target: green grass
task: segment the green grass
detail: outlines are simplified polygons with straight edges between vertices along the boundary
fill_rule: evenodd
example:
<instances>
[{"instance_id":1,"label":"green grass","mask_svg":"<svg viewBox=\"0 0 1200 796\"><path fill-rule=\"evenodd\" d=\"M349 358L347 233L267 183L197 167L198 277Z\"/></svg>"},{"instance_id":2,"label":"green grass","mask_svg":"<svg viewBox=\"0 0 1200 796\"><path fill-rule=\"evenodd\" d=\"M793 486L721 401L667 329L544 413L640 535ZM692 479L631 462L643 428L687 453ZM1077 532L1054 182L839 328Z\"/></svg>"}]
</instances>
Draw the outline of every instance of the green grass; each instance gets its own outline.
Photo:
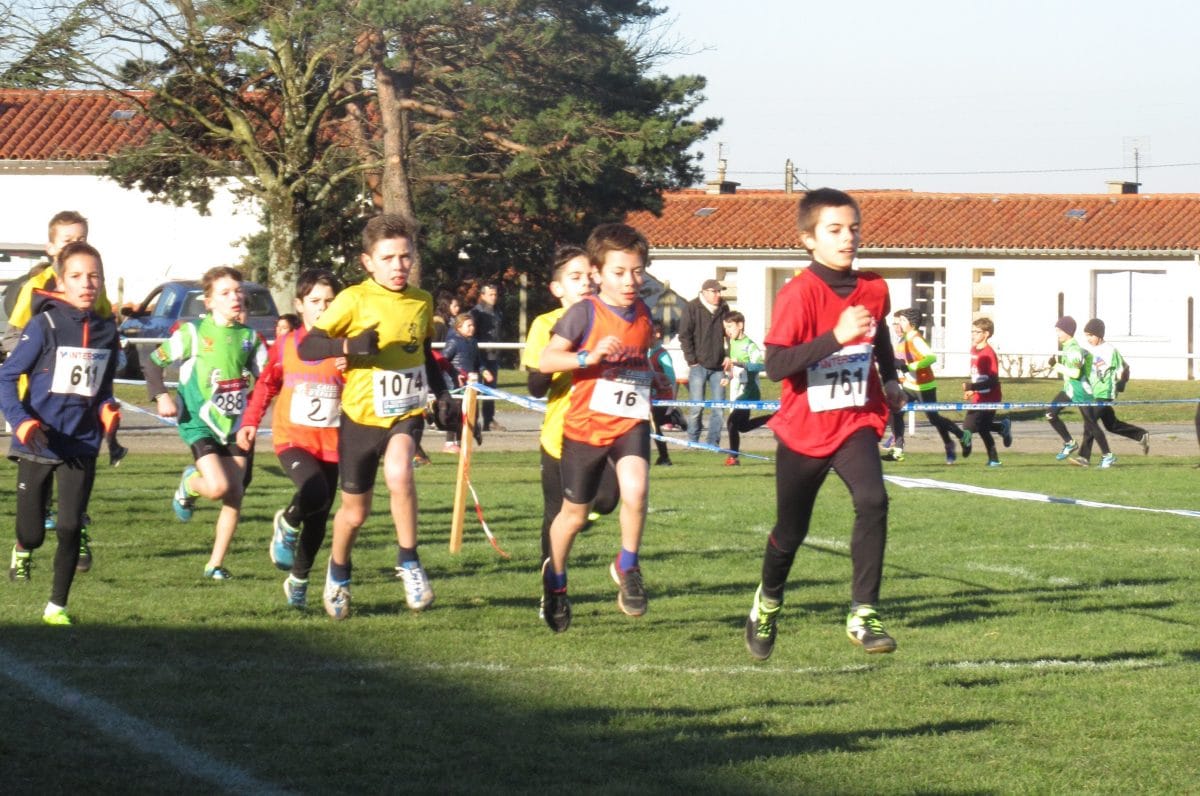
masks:
<instances>
[{"instance_id":1,"label":"green grass","mask_svg":"<svg viewBox=\"0 0 1200 796\"><path fill-rule=\"evenodd\" d=\"M773 464L748 460L735 471L704 454L678 454L675 468L654 468L643 564L652 604L641 620L619 614L605 568L618 543L614 518L606 518L578 539L570 563L575 622L567 633L554 636L536 617L540 495L536 453L484 453L472 468L488 521L513 559L504 562L488 546L471 515L463 554L447 553L454 471L447 458L418 471L423 558L438 596L434 608L410 615L393 575L394 535L380 514L365 527L355 554L354 616L343 624L329 621L319 607L320 573L315 574L308 613L290 611L266 552L270 518L291 492L272 457L262 456L228 565L236 578L224 584L201 581L216 509L202 504L190 525L175 521L167 501L185 457L134 453L118 471L101 471L91 507L96 565L71 591L75 628L43 628L38 617L48 595L52 545L37 552L33 584L0 586L0 705L0 771L7 792L215 791L220 786L181 770L178 762L139 752L111 730L136 717L191 748L278 788L307 793L421 792L724 793L867 793L1185 792L1195 790L1195 694L1200 647L1195 635L1198 518L1023 502L893 486L883 616L900 649L892 656L867 657L844 637L852 514L845 488L831 477L818 501L811 535L792 572L776 651L767 663L752 662L743 645L743 625L773 517ZM893 473L1165 509L1195 507L1195 471L1182 459L1128 456L1112 471L1078 470L1041 456L1007 454L999 472L917 453ZM78 692L53 708L6 669L13 660ZM11 529L15 467L0 465L0 521Z\"/></svg>"}]
</instances>

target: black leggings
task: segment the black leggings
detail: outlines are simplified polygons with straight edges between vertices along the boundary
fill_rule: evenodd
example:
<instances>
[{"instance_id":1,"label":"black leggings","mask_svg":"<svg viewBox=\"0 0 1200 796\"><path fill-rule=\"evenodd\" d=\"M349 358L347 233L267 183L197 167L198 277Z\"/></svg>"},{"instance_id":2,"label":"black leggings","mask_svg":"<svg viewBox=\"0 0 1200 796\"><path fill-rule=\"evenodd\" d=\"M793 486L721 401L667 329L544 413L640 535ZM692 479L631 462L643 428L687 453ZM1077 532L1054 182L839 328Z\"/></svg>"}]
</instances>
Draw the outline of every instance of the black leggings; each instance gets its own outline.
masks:
<instances>
[{"instance_id":1,"label":"black leggings","mask_svg":"<svg viewBox=\"0 0 1200 796\"><path fill-rule=\"evenodd\" d=\"M735 452L735 456L740 450L740 435L759 428L771 420L775 414L764 415L751 419L749 409L735 409L730 412L726 422L729 440L729 449Z\"/></svg>"},{"instance_id":2,"label":"black leggings","mask_svg":"<svg viewBox=\"0 0 1200 796\"><path fill-rule=\"evenodd\" d=\"M938 432L946 449L952 452L954 441L960 440L962 436L962 431L956 423L948 418L941 416L937 411L928 411L924 413L928 421ZM891 424L895 445L902 448L905 437L905 424L907 420L907 413L894 411L891 416ZM922 403L937 403L937 396L936 387L925 391L904 390L910 404L915 405Z\"/></svg>"},{"instance_id":3,"label":"black leggings","mask_svg":"<svg viewBox=\"0 0 1200 796\"><path fill-rule=\"evenodd\" d=\"M16 513L16 529L18 542L24 550L32 551L41 547L45 539L46 500L50 492L52 476L57 482L58 506L56 527L57 545L54 562L54 572L50 601L65 608L80 552L81 529L95 479L96 457L87 457L51 464L19 459L17 466L18 483Z\"/></svg>"},{"instance_id":4,"label":"black leggings","mask_svg":"<svg viewBox=\"0 0 1200 796\"><path fill-rule=\"evenodd\" d=\"M297 490L284 513L285 520L294 528L300 528L301 532L295 552L291 574L298 579L307 579L326 535L328 519L338 483L338 463L319 460L308 451L300 448L289 448L279 452L278 457L284 471L295 483Z\"/></svg>"},{"instance_id":5,"label":"black leggings","mask_svg":"<svg viewBox=\"0 0 1200 796\"><path fill-rule=\"evenodd\" d=\"M1063 441L1064 445L1072 441L1072 436L1065 423L1061 420L1059 416L1066 407L1051 407L1047 411L1045 415L1051 426ZM1064 391L1060 391L1053 399L1050 403L1063 403L1070 402L1070 398ZM1200 439L1200 426L1198 426L1198 439Z\"/></svg>"},{"instance_id":6,"label":"black leggings","mask_svg":"<svg viewBox=\"0 0 1200 796\"><path fill-rule=\"evenodd\" d=\"M560 460L550 455L545 449L541 447L541 480L543 495L543 520L541 536L542 561L550 556L549 530L554 519L562 509L563 493ZM607 515L613 512L619 503L619 487L614 466L610 459L604 468L597 493L592 506L592 510L602 515Z\"/></svg>"},{"instance_id":7,"label":"black leggings","mask_svg":"<svg viewBox=\"0 0 1200 796\"><path fill-rule=\"evenodd\" d=\"M816 458L795 452L781 443L777 446L776 465L776 487L777 521L768 539L762 567L763 594L770 598L782 600L787 578L797 552L807 535L816 497L831 467L849 488L855 513L850 549L853 574L852 598L855 603L874 605L878 602L887 532L888 498L884 485L881 462L877 450L878 438L873 429L865 428L855 432L828 458Z\"/></svg>"}]
</instances>

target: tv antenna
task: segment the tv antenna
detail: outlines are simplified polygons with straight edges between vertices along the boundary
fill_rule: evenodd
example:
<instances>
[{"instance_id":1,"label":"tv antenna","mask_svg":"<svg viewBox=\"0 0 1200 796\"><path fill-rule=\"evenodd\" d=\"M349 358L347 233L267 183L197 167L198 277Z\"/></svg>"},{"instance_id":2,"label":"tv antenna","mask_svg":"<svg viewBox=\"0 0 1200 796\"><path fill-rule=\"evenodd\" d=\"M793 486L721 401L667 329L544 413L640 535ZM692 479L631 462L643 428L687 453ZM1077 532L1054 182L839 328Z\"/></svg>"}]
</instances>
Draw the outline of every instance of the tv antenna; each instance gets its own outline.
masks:
<instances>
[{"instance_id":1,"label":"tv antenna","mask_svg":"<svg viewBox=\"0 0 1200 796\"><path fill-rule=\"evenodd\" d=\"M1128 136L1123 138L1123 166L1134 170L1134 182L1140 184L1140 168L1150 165L1150 138L1146 136Z\"/></svg>"}]
</instances>

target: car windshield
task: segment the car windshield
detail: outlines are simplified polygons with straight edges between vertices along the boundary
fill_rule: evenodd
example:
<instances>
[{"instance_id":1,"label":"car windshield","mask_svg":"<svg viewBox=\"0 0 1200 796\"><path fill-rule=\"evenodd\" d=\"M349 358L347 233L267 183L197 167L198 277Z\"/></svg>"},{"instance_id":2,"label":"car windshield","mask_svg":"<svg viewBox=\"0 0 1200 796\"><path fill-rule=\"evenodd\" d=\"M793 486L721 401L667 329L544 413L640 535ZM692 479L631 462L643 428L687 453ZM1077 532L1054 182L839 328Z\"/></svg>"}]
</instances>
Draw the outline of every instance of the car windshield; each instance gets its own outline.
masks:
<instances>
[{"instance_id":1,"label":"car windshield","mask_svg":"<svg viewBox=\"0 0 1200 796\"><path fill-rule=\"evenodd\" d=\"M177 307L182 298L181 294L175 291L163 290L159 295L153 309L152 316L159 317L171 318L175 317Z\"/></svg>"}]
</instances>

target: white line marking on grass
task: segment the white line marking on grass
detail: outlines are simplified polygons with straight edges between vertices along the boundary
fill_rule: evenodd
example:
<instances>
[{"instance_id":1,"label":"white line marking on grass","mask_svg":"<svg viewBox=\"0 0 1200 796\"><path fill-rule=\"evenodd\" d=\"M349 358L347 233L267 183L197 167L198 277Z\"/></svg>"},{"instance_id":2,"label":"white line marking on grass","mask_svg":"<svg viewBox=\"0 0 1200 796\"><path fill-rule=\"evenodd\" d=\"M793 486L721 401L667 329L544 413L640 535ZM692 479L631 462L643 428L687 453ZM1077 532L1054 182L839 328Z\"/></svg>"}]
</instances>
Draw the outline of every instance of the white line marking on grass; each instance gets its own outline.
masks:
<instances>
[{"instance_id":1,"label":"white line marking on grass","mask_svg":"<svg viewBox=\"0 0 1200 796\"><path fill-rule=\"evenodd\" d=\"M591 676L645 674L716 676L741 675L820 675L831 676L856 675L875 671L879 666L874 663L849 664L841 666L777 666L776 662L727 666L699 666L633 663L604 666L581 664L524 664L489 661L421 662L397 661L371 661L362 663L332 662L315 665L286 665L277 670L281 676L401 671L409 672L534 675L556 674ZM993 660L908 663L898 656L888 656L888 669L945 669L1066 670L1151 669L1173 665L1171 661L1161 659L1127 658L1101 661L1050 659L1003 661ZM210 661L187 662L188 670L229 672L251 669L259 673L271 671L271 667L256 663L215 664ZM86 664L92 670L105 668L134 670L149 667L145 660L111 660ZM75 668L72 664L61 662L61 668Z\"/></svg>"},{"instance_id":2,"label":"white line marking on grass","mask_svg":"<svg viewBox=\"0 0 1200 796\"><path fill-rule=\"evenodd\" d=\"M277 787L257 779L247 772L185 745L175 739L171 734L129 714L103 700L89 696L60 682L12 656L0 647L0 673L13 681L21 690L92 724L105 735L143 752L157 756L181 773L209 782L222 791L262 793L287 793Z\"/></svg>"},{"instance_id":3,"label":"white line marking on grass","mask_svg":"<svg viewBox=\"0 0 1200 796\"><path fill-rule=\"evenodd\" d=\"M1005 499L1123 510L1170 514L1200 519L1200 511L1188 509L1166 509L1116 504L1073 498L1056 497L1038 493L982 487L923 478L912 478L897 476L884 476L885 480L905 488L923 488L940 489Z\"/></svg>"},{"instance_id":4,"label":"white line marking on grass","mask_svg":"<svg viewBox=\"0 0 1200 796\"><path fill-rule=\"evenodd\" d=\"M1071 586L1078 585L1076 581L1069 578L1057 576L1040 576L1021 567L1002 565L989 565L973 563L968 563L964 566L967 570L1006 575L1021 580L1037 583L1045 583L1056 586Z\"/></svg>"}]
</instances>

